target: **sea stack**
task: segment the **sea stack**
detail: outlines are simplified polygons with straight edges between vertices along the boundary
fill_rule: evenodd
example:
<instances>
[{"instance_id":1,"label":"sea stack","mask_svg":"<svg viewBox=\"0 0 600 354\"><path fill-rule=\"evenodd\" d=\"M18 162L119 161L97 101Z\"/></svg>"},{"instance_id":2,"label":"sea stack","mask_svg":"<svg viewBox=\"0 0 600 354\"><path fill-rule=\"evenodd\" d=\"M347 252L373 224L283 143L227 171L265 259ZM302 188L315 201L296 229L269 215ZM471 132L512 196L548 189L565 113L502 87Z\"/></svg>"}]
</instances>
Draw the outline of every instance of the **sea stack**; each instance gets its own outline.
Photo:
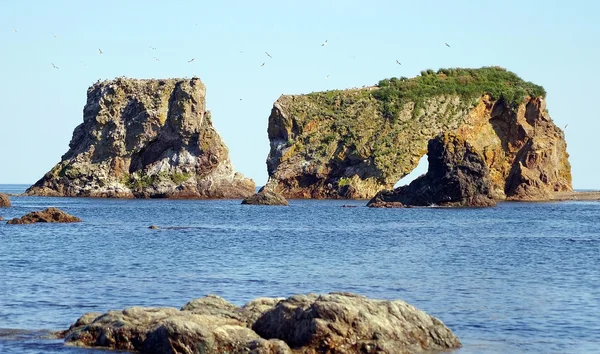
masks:
<instances>
[{"instance_id":1,"label":"sea stack","mask_svg":"<svg viewBox=\"0 0 600 354\"><path fill-rule=\"evenodd\" d=\"M412 171L426 153L429 140L443 133L454 133L480 153L489 170L491 194L495 200L549 200L553 192L572 191L570 165L563 131L554 124L546 109L545 91L542 87L523 80L513 73L497 66L477 69L445 69L424 71L415 78L393 78L380 81L377 86L314 93L303 95L283 95L274 104L269 118L268 133L271 148L267 160L270 188L288 198L333 198L370 199L379 191L392 188L403 177Z\"/></svg>"},{"instance_id":2,"label":"sea stack","mask_svg":"<svg viewBox=\"0 0 600 354\"><path fill-rule=\"evenodd\" d=\"M26 195L84 197L151 198L244 198L253 194L255 189L254 182L235 172L229 158L227 147L213 126L210 115L205 106L206 87L199 78L183 79L146 80L119 78L114 80L98 82L88 89L87 100L83 113L83 123L75 128L69 150L55 167L26 191Z\"/></svg>"}]
</instances>

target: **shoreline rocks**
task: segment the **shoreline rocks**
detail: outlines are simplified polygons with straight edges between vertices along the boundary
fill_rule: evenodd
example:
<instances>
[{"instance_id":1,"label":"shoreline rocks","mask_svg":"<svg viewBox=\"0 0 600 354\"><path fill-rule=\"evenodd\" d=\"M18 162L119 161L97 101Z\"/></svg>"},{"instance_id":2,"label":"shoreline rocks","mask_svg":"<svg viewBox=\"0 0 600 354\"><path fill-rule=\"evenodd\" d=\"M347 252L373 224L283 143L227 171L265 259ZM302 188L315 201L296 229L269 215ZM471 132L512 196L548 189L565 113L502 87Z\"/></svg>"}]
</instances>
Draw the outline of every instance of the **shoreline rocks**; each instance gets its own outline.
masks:
<instances>
[{"instance_id":1,"label":"shoreline rocks","mask_svg":"<svg viewBox=\"0 0 600 354\"><path fill-rule=\"evenodd\" d=\"M255 190L254 182L235 171L230 161L228 149L213 125L210 113L205 106L206 87L198 78L186 79L142 80L119 78L114 80L98 82L88 89L87 102L83 111L83 123L75 128L68 150L56 166L26 191L25 195L116 198L180 198L191 199L242 198L252 195Z\"/></svg>"},{"instance_id":2,"label":"shoreline rocks","mask_svg":"<svg viewBox=\"0 0 600 354\"><path fill-rule=\"evenodd\" d=\"M11 202L9 196L5 194L1 193L0 194L0 208L6 208L11 207Z\"/></svg>"},{"instance_id":3,"label":"shoreline rocks","mask_svg":"<svg viewBox=\"0 0 600 354\"><path fill-rule=\"evenodd\" d=\"M21 224L46 223L70 223L79 222L83 221L79 218L68 214L57 208L51 207L41 211L37 211L31 212L20 218L14 218L8 221L7 224L14 224L12 225Z\"/></svg>"},{"instance_id":4,"label":"shoreline rocks","mask_svg":"<svg viewBox=\"0 0 600 354\"><path fill-rule=\"evenodd\" d=\"M484 207L495 206L496 202L491 195L491 185L489 171L482 155L460 136L451 133L447 133L430 140L428 144L428 160L429 164L427 173L419 177L406 186L402 186L392 191L388 190L381 191L367 204L371 207L398 207L421 206Z\"/></svg>"},{"instance_id":5,"label":"shoreline rocks","mask_svg":"<svg viewBox=\"0 0 600 354\"><path fill-rule=\"evenodd\" d=\"M193 300L179 310L174 308L148 308L134 307L119 311L110 311L102 315L95 313L85 314L67 330L57 335L65 338L66 345L128 350L144 353L196 353L201 354L234 353L281 354L304 353L337 353L352 354L375 353L385 354L402 353L431 353L461 347L460 341L441 321L402 301L375 300L348 293L331 293L326 295L310 294L293 296L286 299L272 298L260 298L238 307L215 295Z\"/></svg>"}]
</instances>

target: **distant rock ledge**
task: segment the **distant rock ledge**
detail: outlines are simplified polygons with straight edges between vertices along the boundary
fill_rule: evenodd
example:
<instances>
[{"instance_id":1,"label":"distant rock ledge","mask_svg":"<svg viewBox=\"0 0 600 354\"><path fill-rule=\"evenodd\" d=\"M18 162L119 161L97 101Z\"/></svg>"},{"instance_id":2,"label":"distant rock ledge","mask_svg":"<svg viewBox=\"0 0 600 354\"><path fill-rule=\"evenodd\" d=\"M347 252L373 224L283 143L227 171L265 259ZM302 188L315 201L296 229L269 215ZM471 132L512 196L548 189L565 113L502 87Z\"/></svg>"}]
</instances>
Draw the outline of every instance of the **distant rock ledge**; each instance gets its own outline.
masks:
<instances>
[{"instance_id":1,"label":"distant rock ledge","mask_svg":"<svg viewBox=\"0 0 600 354\"><path fill-rule=\"evenodd\" d=\"M83 315L67 330L58 334L70 345L134 351L142 353L170 353L216 354L235 353L276 354L314 354L319 353L360 354L433 353L461 347L460 341L440 320L402 301L373 300L362 296L346 293L332 293L325 295L310 294L293 296L286 299L276 298L260 298L238 307L215 295L193 300L179 310L175 308L150 308L134 307L119 311L110 311L104 314L90 313Z\"/></svg>"},{"instance_id":2,"label":"distant rock ledge","mask_svg":"<svg viewBox=\"0 0 600 354\"><path fill-rule=\"evenodd\" d=\"M111 81L98 82L88 89L82 124L75 128L69 150L55 167L26 191L25 195L51 196L137 198L244 198L253 194L255 190L254 182L235 172L229 158L228 149L213 126L210 115L205 106L205 87L199 78L185 79L143 80L119 78Z\"/></svg>"},{"instance_id":3,"label":"distant rock ledge","mask_svg":"<svg viewBox=\"0 0 600 354\"><path fill-rule=\"evenodd\" d=\"M7 224L14 224L12 225L21 224L46 223L68 223L79 222L83 221L79 218L66 213L58 208L51 207L41 211L37 211L31 212L20 218L14 218L8 221Z\"/></svg>"}]
</instances>

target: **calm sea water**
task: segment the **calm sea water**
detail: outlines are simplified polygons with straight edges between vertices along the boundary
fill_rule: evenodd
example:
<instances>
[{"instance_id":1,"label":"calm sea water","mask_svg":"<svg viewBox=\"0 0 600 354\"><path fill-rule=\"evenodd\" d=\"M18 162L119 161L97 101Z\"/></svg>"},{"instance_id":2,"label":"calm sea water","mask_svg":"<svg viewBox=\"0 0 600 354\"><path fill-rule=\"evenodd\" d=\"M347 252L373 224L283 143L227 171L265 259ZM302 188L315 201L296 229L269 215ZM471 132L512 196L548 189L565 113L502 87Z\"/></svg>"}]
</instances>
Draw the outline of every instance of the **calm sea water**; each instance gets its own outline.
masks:
<instances>
[{"instance_id":1,"label":"calm sea water","mask_svg":"<svg viewBox=\"0 0 600 354\"><path fill-rule=\"evenodd\" d=\"M65 329L85 312L119 309L134 305L179 307L193 299L213 292L238 305L260 296L287 296L295 293L349 291L375 298L404 300L443 320L459 337L465 346L455 353L600 353L600 202L524 203L503 203L492 209L368 209L362 201L332 201L292 200L289 207L241 206L238 201L118 200L26 197L12 197L13 208L0 210L5 220L53 205L85 220L81 224L0 225L0 353L100 353L96 351L64 347L61 341L43 339L48 330ZM0 191L19 193L27 186L0 185ZM176 229L149 230L149 224ZM340 208L344 204L354 204L358 208Z\"/></svg>"}]
</instances>

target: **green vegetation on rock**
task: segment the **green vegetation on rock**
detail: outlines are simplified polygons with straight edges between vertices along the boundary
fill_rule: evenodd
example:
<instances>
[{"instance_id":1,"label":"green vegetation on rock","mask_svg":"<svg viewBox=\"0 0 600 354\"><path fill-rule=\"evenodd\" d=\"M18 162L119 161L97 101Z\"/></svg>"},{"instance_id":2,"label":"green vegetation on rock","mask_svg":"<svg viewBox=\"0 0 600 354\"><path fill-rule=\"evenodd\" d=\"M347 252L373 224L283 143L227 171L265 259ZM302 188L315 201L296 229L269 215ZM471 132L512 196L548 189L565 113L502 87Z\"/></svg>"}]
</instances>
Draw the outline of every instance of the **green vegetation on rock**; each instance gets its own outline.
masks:
<instances>
[{"instance_id":1,"label":"green vegetation on rock","mask_svg":"<svg viewBox=\"0 0 600 354\"><path fill-rule=\"evenodd\" d=\"M378 83L379 89L374 91L373 95L381 104L380 109L385 118L394 119L406 103L413 102L415 106L414 115L425 105L425 98L442 95L457 95L462 98L469 99L475 99L480 97L484 94L488 94L495 100L501 98L514 107L519 104L528 96L535 97L546 97L546 92L543 87L523 80L515 74L500 67L486 67L478 69L441 69L436 72L432 70L421 71L421 75L411 79L403 78L394 78L382 80Z\"/></svg>"}]
</instances>

